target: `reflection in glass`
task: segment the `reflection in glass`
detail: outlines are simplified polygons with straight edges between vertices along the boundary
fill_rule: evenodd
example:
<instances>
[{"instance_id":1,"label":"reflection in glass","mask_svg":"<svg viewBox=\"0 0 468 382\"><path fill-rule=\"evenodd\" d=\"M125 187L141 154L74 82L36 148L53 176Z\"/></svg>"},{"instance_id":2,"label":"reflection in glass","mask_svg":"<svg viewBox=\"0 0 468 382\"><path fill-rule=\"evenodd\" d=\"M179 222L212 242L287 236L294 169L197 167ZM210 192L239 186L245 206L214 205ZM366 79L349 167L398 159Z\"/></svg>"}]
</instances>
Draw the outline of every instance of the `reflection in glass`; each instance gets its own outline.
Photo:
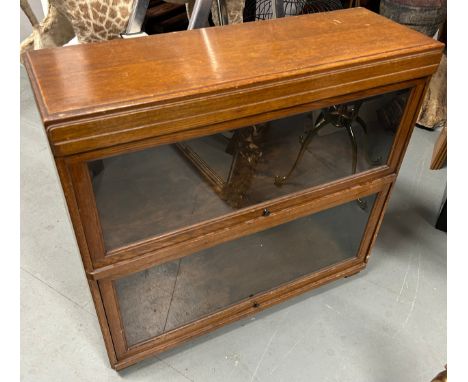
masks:
<instances>
[{"instance_id":1,"label":"reflection in glass","mask_svg":"<svg viewBox=\"0 0 468 382\"><path fill-rule=\"evenodd\" d=\"M376 195L364 198L370 208L364 210L354 201L248 236L207 249L186 257L116 280L115 285L127 341L130 346L190 322L254 295L356 256Z\"/></svg>"},{"instance_id":2,"label":"reflection in glass","mask_svg":"<svg viewBox=\"0 0 468 382\"><path fill-rule=\"evenodd\" d=\"M361 172L386 163L388 158L407 98L409 90L402 90L346 103L235 130L181 142L173 145L165 145L89 163L92 174L94 191L106 248L113 249L232 212L245 207L303 190ZM362 209L367 206L358 200Z\"/></svg>"}]
</instances>

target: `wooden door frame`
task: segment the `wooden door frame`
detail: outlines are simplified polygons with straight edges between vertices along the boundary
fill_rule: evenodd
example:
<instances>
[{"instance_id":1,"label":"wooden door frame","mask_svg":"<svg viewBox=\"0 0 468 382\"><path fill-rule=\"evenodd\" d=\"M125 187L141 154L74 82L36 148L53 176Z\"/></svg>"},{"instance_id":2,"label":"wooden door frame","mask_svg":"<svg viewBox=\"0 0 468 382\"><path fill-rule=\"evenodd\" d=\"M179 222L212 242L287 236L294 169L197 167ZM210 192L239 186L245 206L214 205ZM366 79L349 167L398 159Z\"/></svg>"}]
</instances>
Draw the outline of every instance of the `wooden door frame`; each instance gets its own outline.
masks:
<instances>
[{"instance_id":1,"label":"wooden door frame","mask_svg":"<svg viewBox=\"0 0 468 382\"><path fill-rule=\"evenodd\" d=\"M402 143L411 132L409 120L417 104L410 101L417 98L423 87L423 80L412 80L396 84L365 90L326 100L298 106L274 112L282 115L292 115L302 112L352 100L404 89L409 89L408 99L386 164L363 172L257 204L222 216L210 219L166 233L147 238L110 251L106 251L87 162L91 160L102 159L108 156L111 150L112 156L158 146L196 137L213 134L213 126L208 126L190 133L188 137L186 132L159 137L155 140L119 145L110 149L103 149L72 156L65 159L75 193L82 221L87 223L82 227L84 233L93 270L87 274L92 279L100 279L116 273L122 274L122 270L131 263L145 267L152 261L154 266L159 261L168 261L171 254L179 252L182 245L193 246L194 250L203 249L203 245L213 243L213 232L221 232L227 228L237 225L239 232L243 232L242 223L261 217L263 209L267 207L271 212L292 207L306 199L316 198L323 194L350 187L354 184L379 178L396 172L403 151ZM261 219L256 221L267 228L271 227L274 220L272 215L269 220ZM246 126L236 120L223 128L230 129ZM268 117L261 115L251 123L267 120L272 117L268 112ZM211 234L209 243L203 243L203 238L207 233ZM283 223L277 215L277 224Z\"/></svg>"}]
</instances>

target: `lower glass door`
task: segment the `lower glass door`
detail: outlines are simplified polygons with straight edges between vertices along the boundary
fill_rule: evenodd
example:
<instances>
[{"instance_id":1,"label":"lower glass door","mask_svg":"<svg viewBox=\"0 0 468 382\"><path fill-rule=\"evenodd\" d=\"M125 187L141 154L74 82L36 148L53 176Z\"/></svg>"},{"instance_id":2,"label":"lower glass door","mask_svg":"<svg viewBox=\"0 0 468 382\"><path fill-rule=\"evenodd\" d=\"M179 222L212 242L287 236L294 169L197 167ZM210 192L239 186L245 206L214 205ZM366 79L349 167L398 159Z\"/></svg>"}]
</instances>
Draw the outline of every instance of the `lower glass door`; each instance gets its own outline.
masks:
<instances>
[{"instance_id":1,"label":"lower glass door","mask_svg":"<svg viewBox=\"0 0 468 382\"><path fill-rule=\"evenodd\" d=\"M127 345L131 346L174 329L248 298L317 271L357 256L360 245L376 196L375 194L368 197L352 201L282 225L231 241L114 281L115 288L126 337Z\"/></svg>"}]
</instances>

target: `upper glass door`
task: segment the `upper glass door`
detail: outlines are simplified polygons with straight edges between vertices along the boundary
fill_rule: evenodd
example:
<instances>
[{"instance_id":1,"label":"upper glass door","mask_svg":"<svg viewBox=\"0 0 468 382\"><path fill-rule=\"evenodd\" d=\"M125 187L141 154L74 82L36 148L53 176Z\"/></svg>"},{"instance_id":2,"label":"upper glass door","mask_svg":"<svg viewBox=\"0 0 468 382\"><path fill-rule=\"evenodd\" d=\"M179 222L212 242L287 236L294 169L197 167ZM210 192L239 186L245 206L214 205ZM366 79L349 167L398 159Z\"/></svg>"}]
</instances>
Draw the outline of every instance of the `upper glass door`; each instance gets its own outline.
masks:
<instances>
[{"instance_id":1,"label":"upper glass door","mask_svg":"<svg viewBox=\"0 0 468 382\"><path fill-rule=\"evenodd\" d=\"M409 95L409 88L324 108L260 124L168 145L163 145L135 152L93 161L88 163L105 246L108 251L214 218L260 203L363 172L386 163Z\"/></svg>"}]
</instances>

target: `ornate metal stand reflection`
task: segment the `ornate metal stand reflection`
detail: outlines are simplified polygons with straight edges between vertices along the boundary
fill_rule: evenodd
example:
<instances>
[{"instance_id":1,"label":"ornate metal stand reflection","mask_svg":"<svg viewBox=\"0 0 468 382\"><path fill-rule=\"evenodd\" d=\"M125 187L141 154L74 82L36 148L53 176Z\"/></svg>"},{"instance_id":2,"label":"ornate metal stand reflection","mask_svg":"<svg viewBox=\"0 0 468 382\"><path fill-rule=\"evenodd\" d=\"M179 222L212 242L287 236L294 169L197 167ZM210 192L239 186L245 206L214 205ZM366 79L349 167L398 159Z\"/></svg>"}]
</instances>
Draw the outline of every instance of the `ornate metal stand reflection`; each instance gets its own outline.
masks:
<instances>
[{"instance_id":1,"label":"ornate metal stand reflection","mask_svg":"<svg viewBox=\"0 0 468 382\"><path fill-rule=\"evenodd\" d=\"M247 202L247 195L256 172L257 163L263 155L264 145L269 128L269 124L261 124L235 130L231 138L221 135L216 135L217 139L223 139L227 153L233 156L228 176L225 180L217 173L186 143L177 143L176 146L180 151L201 174L223 201L234 208L243 208ZM332 125L346 130L352 150L351 174L357 174L358 146L354 126L359 125L364 133L364 150L365 158L372 166L381 163L381 158L373 159L369 158L367 146L368 129L366 124L359 114L360 109L364 101L360 100L355 102L331 106L321 111L315 122L311 122L312 127L306 131L305 135L300 137L301 147L293 164L287 175L275 177L274 184L279 187L288 182L299 164L313 139L325 126ZM358 205L363 209L367 208L366 203L358 198ZM312 112L308 117L313 119Z\"/></svg>"},{"instance_id":2,"label":"ornate metal stand reflection","mask_svg":"<svg viewBox=\"0 0 468 382\"><path fill-rule=\"evenodd\" d=\"M366 124L358 114L363 102L362 100L351 103L331 106L320 113L313 127L308 130L305 135L300 137L301 147L294 163L287 175L275 177L275 185L280 187L286 183L289 179L299 163L312 140L318 133L322 129L326 126L331 124L338 128L342 128L346 129L352 148L352 174L356 173L357 169L358 147L355 133L353 129L353 123L357 123L363 130L366 137L368 133ZM367 138L365 144L366 148L365 151L366 159L373 164L379 164L380 158L372 160L368 157L367 146ZM366 209L366 203L358 198L359 207ZM309 115L311 119L313 115Z\"/></svg>"},{"instance_id":3,"label":"ornate metal stand reflection","mask_svg":"<svg viewBox=\"0 0 468 382\"><path fill-rule=\"evenodd\" d=\"M234 208L242 208L246 201L246 195L251 186L251 182L255 174L257 164L263 152L262 147L268 128L268 124L260 124L251 126L247 128L236 130L231 138L224 137L227 144L225 151L233 156L228 177L224 180L188 145L184 143L177 143L176 146L184 155L197 169L211 185L216 193L227 203Z\"/></svg>"}]
</instances>

